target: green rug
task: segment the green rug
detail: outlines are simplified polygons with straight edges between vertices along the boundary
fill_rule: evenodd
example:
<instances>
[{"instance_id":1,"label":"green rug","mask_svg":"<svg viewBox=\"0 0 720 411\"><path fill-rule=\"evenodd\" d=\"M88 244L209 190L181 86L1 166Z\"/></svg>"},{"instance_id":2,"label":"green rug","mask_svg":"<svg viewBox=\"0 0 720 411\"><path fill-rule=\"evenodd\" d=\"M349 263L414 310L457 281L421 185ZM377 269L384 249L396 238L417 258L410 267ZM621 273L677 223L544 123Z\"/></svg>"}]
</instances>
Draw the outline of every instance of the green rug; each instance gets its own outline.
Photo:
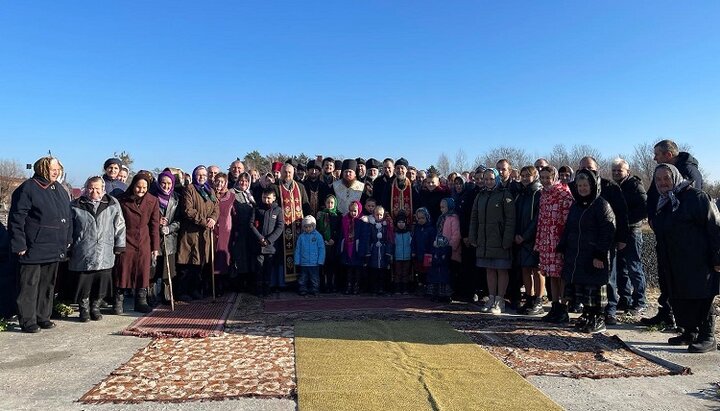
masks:
<instances>
[{"instance_id":1,"label":"green rug","mask_svg":"<svg viewBox=\"0 0 720 411\"><path fill-rule=\"evenodd\" d=\"M509 410L525 409L560 410L559 406L515 372L443 321L383 321L371 320L340 322L298 322L295 327L296 368L298 384L298 402L300 411L317 410Z\"/></svg>"}]
</instances>

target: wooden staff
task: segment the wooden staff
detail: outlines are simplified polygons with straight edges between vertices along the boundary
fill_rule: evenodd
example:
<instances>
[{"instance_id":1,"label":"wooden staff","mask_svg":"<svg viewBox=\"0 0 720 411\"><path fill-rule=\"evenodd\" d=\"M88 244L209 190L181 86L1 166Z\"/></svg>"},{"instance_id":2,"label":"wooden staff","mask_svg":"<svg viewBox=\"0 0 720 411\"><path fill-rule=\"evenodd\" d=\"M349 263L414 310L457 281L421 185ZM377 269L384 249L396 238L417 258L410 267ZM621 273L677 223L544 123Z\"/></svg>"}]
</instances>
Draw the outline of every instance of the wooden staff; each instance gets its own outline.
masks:
<instances>
[{"instance_id":1,"label":"wooden staff","mask_svg":"<svg viewBox=\"0 0 720 411\"><path fill-rule=\"evenodd\" d=\"M174 297L172 283L172 274L171 276L169 257L167 250L166 237L167 236L163 235L163 246L164 258L168 276L168 284L170 295L170 299L171 311L174 311Z\"/></svg>"},{"instance_id":2,"label":"wooden staff","mask_svg":"<svg viewBox=\"0 0 720 411\"><path fill-rule=\"evenodd\" d=\"M214 268L214 234L212 230L211 230L210 234L211 236L210 240L211 250L210 257L211 273L211 277L212 291L213 301L215 301L216 297L215 275Z\"/></svg>"}]
</instances>

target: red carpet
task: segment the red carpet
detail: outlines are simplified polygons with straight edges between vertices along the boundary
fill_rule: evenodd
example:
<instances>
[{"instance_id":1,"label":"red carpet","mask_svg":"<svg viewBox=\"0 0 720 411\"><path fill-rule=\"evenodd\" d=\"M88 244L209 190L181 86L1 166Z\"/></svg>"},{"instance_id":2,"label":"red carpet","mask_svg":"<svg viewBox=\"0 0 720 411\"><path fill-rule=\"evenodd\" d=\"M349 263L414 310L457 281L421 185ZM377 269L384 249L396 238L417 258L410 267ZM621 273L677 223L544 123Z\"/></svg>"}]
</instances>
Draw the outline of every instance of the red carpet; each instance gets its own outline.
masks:
<instances>
[{"instance_id":1,"label":"red carpet","mask_svg":"<svg viewBox=\"0 0 720 411\"><path fill-rule=\"evenodd\" d=\"M426 299L415 297L372 297L358 296L336 297L296 297L277 299L266 299L263 301L264 305L264 311L268 313L329 311L342 310L378 310L387 309L391 310L406 309L425 309L434 308L446 305L441 303L430 301Z\"/></svg>"},{"instance_id":2,"label":"red carpet","mask_svg":"<svg viewBox=\"0 0 720 411\"><path fill-rule=\"evenodd\" d=\"M143 337L168 337L191 338L201 338L221 335L227 318L232 311L237 295L233 293L213 301L208 299L186 303L176 303L175 311L171 311L169 306L160 306L154 309L151 313L139 318L122 331L121 334Z\"/></svg>"}]
</instances>

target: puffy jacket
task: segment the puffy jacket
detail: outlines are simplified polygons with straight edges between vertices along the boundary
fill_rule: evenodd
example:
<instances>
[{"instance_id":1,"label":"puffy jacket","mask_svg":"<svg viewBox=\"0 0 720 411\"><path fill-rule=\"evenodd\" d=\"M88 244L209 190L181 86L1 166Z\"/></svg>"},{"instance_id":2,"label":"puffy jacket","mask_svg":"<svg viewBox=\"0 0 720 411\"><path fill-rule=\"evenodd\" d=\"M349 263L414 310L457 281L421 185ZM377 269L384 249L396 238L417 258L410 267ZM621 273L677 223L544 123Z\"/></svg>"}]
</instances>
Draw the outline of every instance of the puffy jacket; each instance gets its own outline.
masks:
<instances>
[{"instance_id":1,"label":"puffy jacket","mask_svg":"<svg viewBox=\"0 0 720 411\"><path fill-rule=\"evenodd\" d=\"M73 227L73 245L70 253L69 270L74 271L93 271L113 268L115 261L115 254L124 251L126 240L126 232L125 221L118 201L112 196L106 194L102 197L96 213L93 209L92 202L85 196L75 199L71 204Z\"/></svg>"},{"instance_id":2,"label":"puffy jacket","mask_svg":"<svg viewBox=\"0 0 720 411\"><path fill-rule=\"evenodd\" d=\"M298 238L294 255L294 262L296 266L319 266L324 264L325 258L325 245L322 235L316 230L314 230L310 233L303 232Z\"/></svg>"},{"instance_id":3,"label":"puffy jacket","mask_svg":"<svg viewBox=\"0 0 720 411\"><path fill-rule=\"evenodd\" d=\"M395 261L407 261L411 260L411 242L412 238L411 233L409 231L400 233L395 231Z\"/></svg>"},{"instance_id":4,"label":"puffy jacket","mask_svg":"<svg viewBox=\"0 0 720 411\"><path fill-rule=\"evenodd\" d=\"M469 235L470 242L477 246L476 253L477 258L510 259L512 255L512 247L514 236L516 219L515 210L515 203L512 193L506 189L482 190L475 199L471 215Z\"/></svg>"},{"instance_id":5,"label":"puffy jacket","mask_svg":"<svg viewBox=\"0 0 720 411\"><path fill-rule=\"evenodd\" d=\"M630 176L619 183L628 209L628 221L629 227L634 228L640 227L641 223L647 216L647 194L640 178L636 176Z\"/></svg>"},{"instance_id":6,"label":"puffy jacket","mask_svg":"<svg viewBox=\"0 0 720 411\"><path fill-rule=\"evenodd\" d=\"M539 261L539 255L534 251L540 205L541 189L541 184L536 180L526 187L523 187L516 200L516 222L515 235L519 235L523 237L523 241L519 246L517 259L522 267L530 267L538 265Z\"/></svg>"},{"instance_id":7,"label":"puffy jacket","mask_svg":"<svg viewBox=\"0 0 720 411\"><path fill-rule=\"evenodd\" d=\"M57 262L67 259L67 252L72 240L72 235L70 209L70 198L64 187L58 182L51 183L38 174L24 182L13 192L8 222L8 227L11 238L11 250L13 254L26 251L17 261L21 264L37 264Z\"/></svg>"}]
</instances>

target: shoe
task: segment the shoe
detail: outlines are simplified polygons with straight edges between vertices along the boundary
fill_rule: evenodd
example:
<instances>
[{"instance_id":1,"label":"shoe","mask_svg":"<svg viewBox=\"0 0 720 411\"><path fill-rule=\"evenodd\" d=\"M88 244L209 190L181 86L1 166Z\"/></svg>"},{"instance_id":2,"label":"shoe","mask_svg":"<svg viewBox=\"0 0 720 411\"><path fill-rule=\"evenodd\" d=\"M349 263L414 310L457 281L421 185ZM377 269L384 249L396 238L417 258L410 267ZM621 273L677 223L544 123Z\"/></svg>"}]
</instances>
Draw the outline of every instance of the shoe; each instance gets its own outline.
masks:
<instances>
[{"instance_id":1,"label":"shoe","mask_svg":"<svg viewBox=\"0 0 720 411\"><path fill-rule=\"evenodd\" d=\"M636 318L643 316L646 312L648 307L644 306L636 306L634 307L633 307L628 311L629 315L635 318Z\"/></svg>"},{"instance_id":2,"label":"shoe","mask_svg":"<svg viewBox=\"0 0 720 411\"><path fill-rule=\"evenodd\" d=\"M30 325L25 327L21 327L22 332L27 333L37 333L41 331L41 328L36 324L32 324Z\"/></svg>"},{"instance_id":3,"label":"shoe","mask_svg":"<svg viewBox=\"0 0 720 411\"><path fill-rule=\"evenodd\" d=\"M531 316L537 315L544 314L544 310L542 302L542 299L536 297L534 303L527 312L527 315L533 315Z\"/></svg>"},{"instance_id":4,"label":"shoe","mask_svg":"<svg viewBox=\"0 0 720 411\"><path fill-rule=\"evenodd\" d=\"M114 314L119 315L123 314L124 310L123 306L124 302L124 290L122 289L116 289L115 292L114 303L113 310Z\"/></svg>"},{"instance_id":5,"label":"shoe","mask_svg":"<svg viewBox=\"0 0 720 411\"><path fill-rule=\"evenodd\" d=\"M49 321L42 321L37 324L40 328L45 329L52 329L56 327L56 323L53 322L48 320Z\"/></svg>"},{"instance_id":6,"label":"shoe","mask_svg":"<svg viewBox=\"0 0 720 411\"><path fill-rule=\"evenodd\" d=\"M90 303L89 298L82 298L79 303L79 321L82 322L86 322L90 321Z\"/></svg>"},{"instance_id":7,"label":"shoe","mask_svg":"<svg viewBox=\"0 0 720 411\"><path fill-rule=\"evenodd\" d=\"M484 313L488 313L490 312L492 307L494 306L495 296L490 295L487 300L480 308L480 312Z\"/></svg>"},{"instance_id":8,"label":"shoe","mask_svg":"<svg viewBox=\"0 0 720 411\"><path fill-rule=\"evenodd\" d=\"M500 298L496 298L494 302L489 311L491 314L495 315L499 315L503 312L504 306L504 299Z\"/></svg>"},{"instance_id":9,"label":"shoe","mask_svg":"<svg viewBox=\"0 0 720 411\"><path fill-rule=\"evenodd\" d=\"M100 301L102 300L95 300L90 303L90 319L94 321L98 321L102 319L102 315L100 309Z\"/></svg>"},{"instance_id":10,"label":"shoe","mask_svg":"<svg viewBox=\"0 0 720 411\"><path fill-rule=\"evenodd\" d=\"M613 314L605 314L605 316L604 320L605 324L613 326L618 324L617 316Z\"/></svg>"},{"instance_id":11,"label":"shoe","mask_svg":"<svg viewBox=\"0 0 720 411\"><path fill-rule=\"evenodd\" d=\"M674 315L662 312L658 312L654 317L648 318L641 318L640 323L645 326L657 326L663 324L668 328L675 328Z\"/></svg>"},{"instance_id":12,"label":"shoe","mask_svg":"<svg viewBox=\"0 0 720 411\"><path fill-rule=\"evenodd\" d=\"M584 308L584 305L581 303L574 303L570 309L569 310L570 313L582 313Z\"/></svg>"},{"instance_id":13,"label":"shoe","mask_svg":"<svg viewBox=\"0 0 720 411\"><path fill-rule=\"evenodd\" d=\"M694 343L697 336L696 334L689 332L684 332L682 334L668 339L668 344L674 346L690 345Z\"/></svg>"},{"instance_id":14,"label":"shoe","mask_svg":"<svg viewBox=\"0 0 720 411\"><path fill-rule=\"evenodd\" d=\"M587 313L583 313L580 317L577 318L573 328L578 331L583 331L584 329L587 325L589 321L589 317Z\"/></svg>"},{"instance_id":15,"label":"shoe","mask_svg":"<svg viewBox=\"0 0 720 411\"><path fill-rule=\"evenodd\" d=\"M584 331L591 334L604 332L607 330L605 322L602 315L592 315L589 320L586 326L583 330Z\"/></svg>"},{"instance_id":16,"label":"shoe","mask_svg":"<svg viewBox=\"0 0 720 411\"><path fill-rule=\"evenodd\" d=\"M528 297L526 301L516 312L517 314L522 315L528 315L528 314L533 307L533 305L534 297Z\"/></svg>"},{"instance_id":17,"label":"shoe","mask_svg":"<svg viewBox=\"0 0 720 411\"><path fill-rule=\"evenodd\" d=\"M153 308L150 308L148 304L147 299L148 292L146 288L140 288L135 290L135 296L134 311L146 314L151 312Z\"/></svg>"},{"instance_id":18,"label":"shoe","mask_svg":"<svg viewBox=\"0 0 720 411\"><path fill-rule=\"evenodd\" d=\"M562 303L557 303L558 305L556 315L548 321L555 324L564 324L570 322L567 305Z\"/></svg>"},{"instance_id":19,"label":"shoe","mask_svg":"<svg viewBox=\"0 0 720 411\"><path fill-rule=\"evenodd\" d=\"M696 340L696 341L690 344L688 348L688 352L693 353L704 353L717 350L717 344L714 336L711 336L701 339L700 335Z\"/></svg>"},{"instance_id":20,"label":"shoe","mask_svg":"<svg viewBox=\"0 0 720 411\"><path fill-rule=\"evenodd\" d=\"M627 311L630 309L630 305L628 303L626 299L621 299L618 303L616 307L616 310L619 311Z\"/></svg>"},{"instance_id":21,"label":"shoe","mask_svg":"<svg viewBox=\"0 0 720 411\"><path fill-rule=\"evenodd\" d=\"M554 318L557 317L560 304L556 302L552 302L551 308L549 312L544 316L541 319L542 321L547 322L553 322Z\"/></svg>"}]
</instances>

